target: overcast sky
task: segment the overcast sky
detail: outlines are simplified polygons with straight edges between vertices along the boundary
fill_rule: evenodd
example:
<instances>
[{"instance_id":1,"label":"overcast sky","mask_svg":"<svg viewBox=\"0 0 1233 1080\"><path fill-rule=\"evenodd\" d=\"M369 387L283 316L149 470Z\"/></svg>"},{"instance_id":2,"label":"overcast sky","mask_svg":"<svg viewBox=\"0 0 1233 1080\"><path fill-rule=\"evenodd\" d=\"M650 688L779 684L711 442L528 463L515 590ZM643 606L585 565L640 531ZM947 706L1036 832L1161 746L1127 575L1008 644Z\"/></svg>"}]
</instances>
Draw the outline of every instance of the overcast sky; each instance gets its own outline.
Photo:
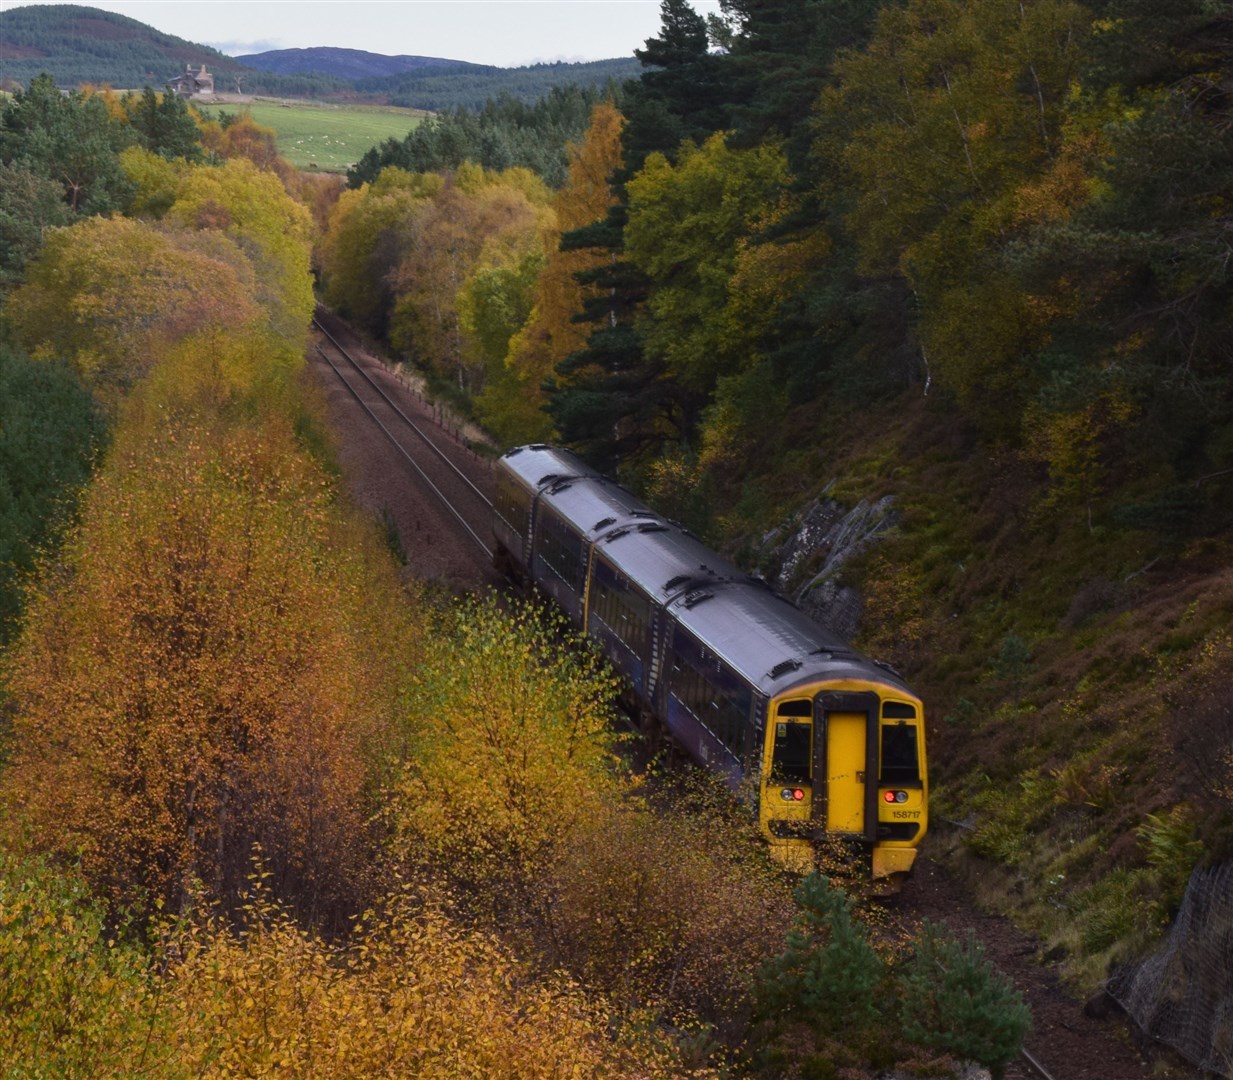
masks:
<instances>
[{"instance_id":1,"label":"overcast sky","mask_svg":"<svg viewBox=\"0 0 1233 1080\"><path fill-rule=\"evenodd\" d=\"M659 30L659 0L93 0L76 0L82 4L126 15L164 32L235 55L285 48L328 46L359 49L389 55L422 55L512 67L542 61L582 61L626 56ZM718 0L690 0L699 13L719 12ZM0 14L19 5L10 0L0 0Z\"/></svg>"}]
</instances>

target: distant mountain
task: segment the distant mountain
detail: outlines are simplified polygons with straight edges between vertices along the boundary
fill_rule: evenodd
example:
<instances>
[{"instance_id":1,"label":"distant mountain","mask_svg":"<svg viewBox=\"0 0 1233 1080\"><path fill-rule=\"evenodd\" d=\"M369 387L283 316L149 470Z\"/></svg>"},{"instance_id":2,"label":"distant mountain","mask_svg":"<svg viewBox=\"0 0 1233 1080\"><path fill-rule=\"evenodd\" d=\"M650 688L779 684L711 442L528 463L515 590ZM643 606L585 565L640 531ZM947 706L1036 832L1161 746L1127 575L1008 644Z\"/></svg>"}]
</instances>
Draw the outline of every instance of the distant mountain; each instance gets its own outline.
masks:
<instances>
[{"instance_id":1,"label":"distant mountain","mask_svg":"<svg viewBox=\"0 0 1233 1080\"><path fill-rule=\"evenodd\" d=\"M405 73L428 74L461 74L493 71L498 69L462 61L411 55L388 56L359 50L330 47L313 47L277 50L239 56L235 60L249 67L284 75L321 74L349 80L379 78L401 75Z\"/></svg>"},{"instance_id":2,"label":"distant mountain","mask_svg":"<svg viewBox=\"0 0 1233 1080\"><path fill-rule=\"evenodd\" d=\"M577 63L538 64L516 68L482 68L461 72L445 69L413 70L389 76L356 80L353 87L361 94L376 96L393 105L442 111L460 107L472 109L482 108L487 100L509 97L530 104L540 100L555 88L576 87L602 88L609 84L617 85L640 76L642 69L638 60L632 57Z\"/></svg>"}]
</instances>

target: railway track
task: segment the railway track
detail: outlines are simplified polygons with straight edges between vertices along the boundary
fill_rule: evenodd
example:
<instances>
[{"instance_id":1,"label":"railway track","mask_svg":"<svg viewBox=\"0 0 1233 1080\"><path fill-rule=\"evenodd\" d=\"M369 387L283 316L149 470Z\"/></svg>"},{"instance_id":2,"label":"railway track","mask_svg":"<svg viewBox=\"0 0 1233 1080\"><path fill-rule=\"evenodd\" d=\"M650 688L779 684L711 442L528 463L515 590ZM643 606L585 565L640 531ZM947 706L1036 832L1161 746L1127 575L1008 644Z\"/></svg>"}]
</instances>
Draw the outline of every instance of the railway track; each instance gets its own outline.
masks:
<instances>
[{"instance_id":1,"label":"railway track","mask_svg":"<svg viewBox=\"0 0 1233 1080\"><path fill-rule=\"evenodd\" d=\"M477 554L490 564L493 552L487 537L492 504L483 482L484 470L470 450L460 445L429 412L426 405L420 410L409 404L408 393L383 369L375 373L351 353L319 319L313 319L313 327L327 343L313 345L320 359L333 373L349 395L390 443L400 460L416 477L420 486L471 543Z\"/></svg>"},{"instance_id":2,"label":"railway track","mask_svg":"<svg viewBox=\"0 0 1233 1080\"><path fill-rule=\"evenodd\" d=\"M1025 1048L1021 1052L1021 1059L1027 1063L1034 1075L1039 1077L1043 1080L1055 1080L1055 1078L1035 1056Z\"/></svg>"}]
</instances>

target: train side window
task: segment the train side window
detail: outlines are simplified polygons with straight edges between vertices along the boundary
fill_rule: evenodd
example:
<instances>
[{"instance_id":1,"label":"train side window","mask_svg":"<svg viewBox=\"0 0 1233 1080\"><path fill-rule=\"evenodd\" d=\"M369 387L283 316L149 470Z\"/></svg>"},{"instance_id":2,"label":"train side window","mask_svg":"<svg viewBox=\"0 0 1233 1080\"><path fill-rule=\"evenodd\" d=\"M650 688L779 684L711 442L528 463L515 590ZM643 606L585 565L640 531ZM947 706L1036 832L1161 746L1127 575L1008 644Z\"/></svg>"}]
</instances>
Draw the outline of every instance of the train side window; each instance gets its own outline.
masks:
<instances>
[{"instance_id":1,"label":"train side window","mask_svg":"<svg viewBox=\"0 0 1233 1080\"><path fill-rule=\"evenodd\" d=\"M900 723L882 725L880 782L885 783L911 783L920 781L918 748L917 743L917 726Z\"/></svg>"},{"instance_id":2,"label":"train side window","mask_svg":"<svg viewBox=\"0 0 1233 1080\"><path fill-rule=\"evenodd\" d=\"M775 723L775 733L771 772L772 781L810 782L811 777L812 751L811 743L812 722L777 719Z\"/></svg>"},{"instance_id":3,"label":"train side window","mask_svg":"<svg viewBox=\"0 0 1233 1080\"><path fill-rule=\"evenodd\" d=\"M574 592L580 591L582 576L582 539L552 513L545 510L540 527L540 554L545 565L551 570Z\"/></svg>"},{"instance_id":4,"label":"train side window","mask_svg":"<svg viewBox=\"0 0 1233 1080\"><path fill-rule=\"evenodd\" d=\"M508 527L516 533L521 533L525 528L530 508L530 497L511 481L504 478L498 481L496 506L498 514Z\"/></svg>"}]
</instances>

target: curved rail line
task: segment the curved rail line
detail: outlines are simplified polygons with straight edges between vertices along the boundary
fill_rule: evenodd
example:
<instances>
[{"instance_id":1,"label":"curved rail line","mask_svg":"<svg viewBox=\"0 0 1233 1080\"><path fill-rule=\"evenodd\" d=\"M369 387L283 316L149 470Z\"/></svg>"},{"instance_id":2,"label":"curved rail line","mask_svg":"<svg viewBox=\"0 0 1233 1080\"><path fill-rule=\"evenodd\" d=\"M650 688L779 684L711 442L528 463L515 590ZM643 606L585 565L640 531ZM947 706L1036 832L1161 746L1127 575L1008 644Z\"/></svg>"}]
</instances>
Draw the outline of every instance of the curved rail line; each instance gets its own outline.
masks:
<instances>
[{"instance_id":1,"label":"curved rail line","mask_svg":"<svg viewBox=\"0 0 1233 1080\"><path fill-rule=\"evenodd\" d=\"M315 346L319 354L335 373L351 395L415 471L444 507L459 523L488 559L492 559L493 551L469 524L450 500L429 477L390 430L363 399L339 368L319 346ZM491 508L491 501L441 450L414 420L410 418L372 377L328 331L318 320L314 319L313 324L402 420L437 457L469 488L485 507Z\"/></svg>"}]
</instances>

